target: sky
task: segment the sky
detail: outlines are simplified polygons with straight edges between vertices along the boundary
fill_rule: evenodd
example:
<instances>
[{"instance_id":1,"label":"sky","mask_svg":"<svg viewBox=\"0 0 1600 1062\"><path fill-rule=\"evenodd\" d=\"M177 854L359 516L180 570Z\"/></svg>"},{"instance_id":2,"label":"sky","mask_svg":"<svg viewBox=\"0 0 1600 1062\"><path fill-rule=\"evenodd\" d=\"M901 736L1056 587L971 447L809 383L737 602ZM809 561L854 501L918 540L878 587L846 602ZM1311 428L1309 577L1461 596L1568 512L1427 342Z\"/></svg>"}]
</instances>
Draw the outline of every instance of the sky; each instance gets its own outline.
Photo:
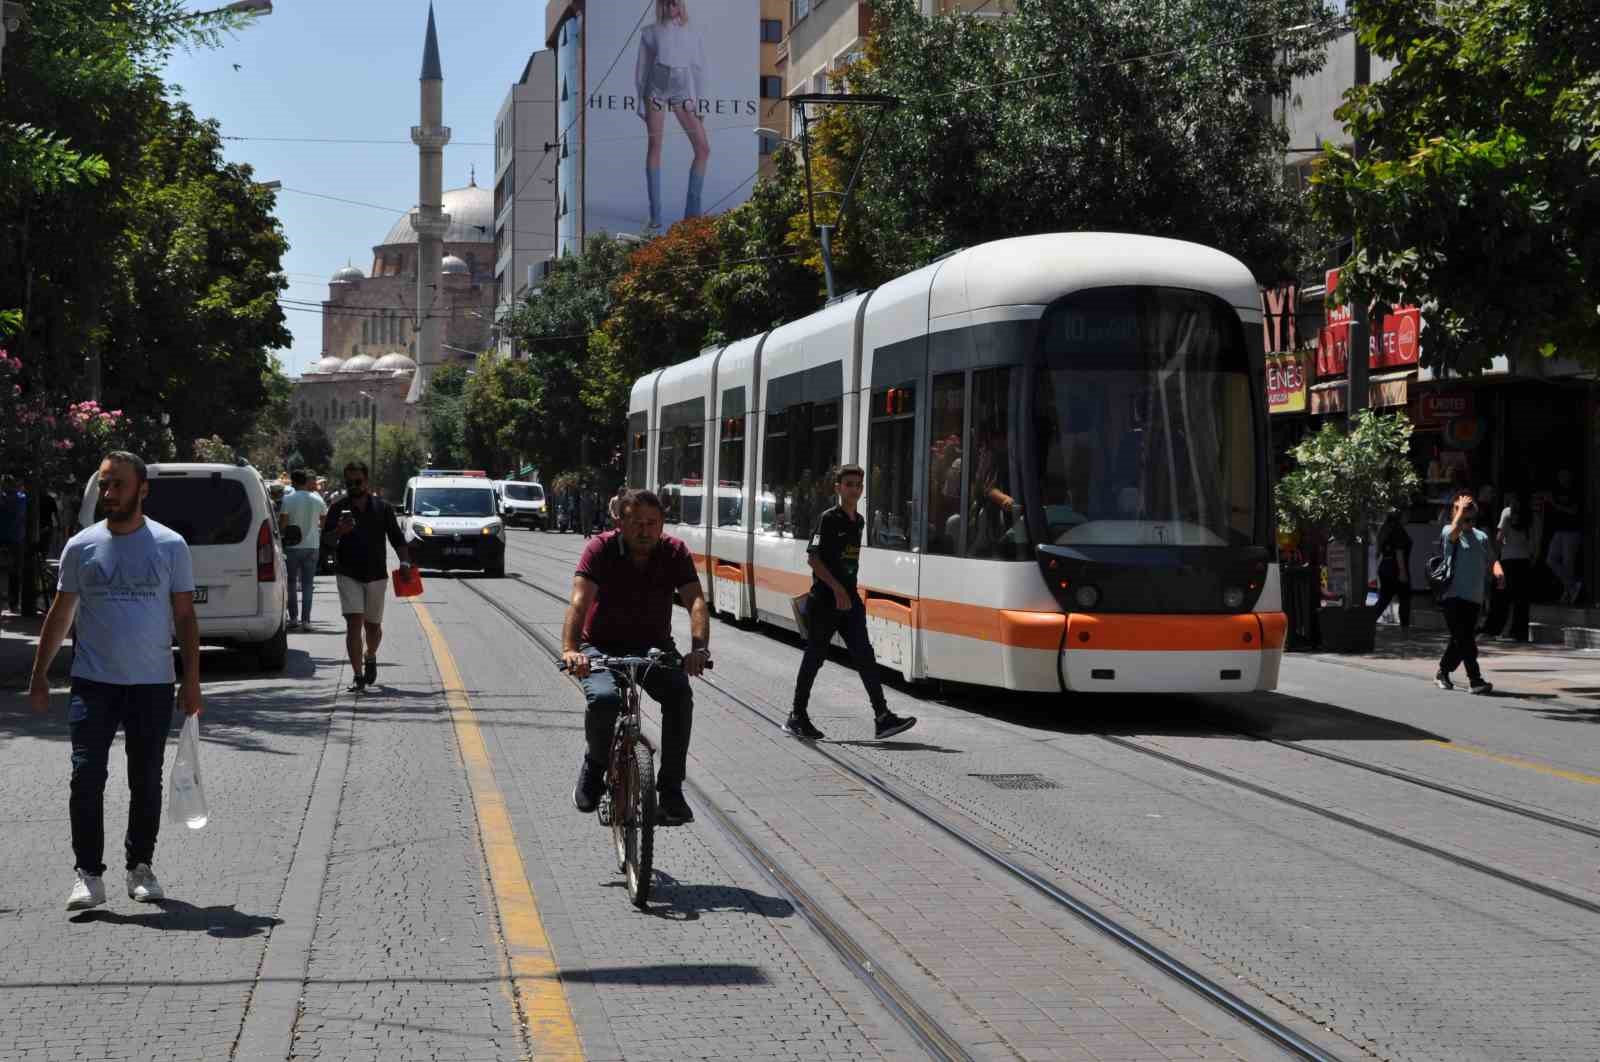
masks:
<instances>
[{"instance_id":1,"label":"sky","mask_svg":"<svg viewBox=\"0 0 1600 1062\"><path fill-rule=\"evenodd\" d=\"M317 302L327 297L329 276L348 262L370 270L372 251L399 216L414 205L417 193L417 152L408 135L418 121L419 78L428 0L274 0L274 9L215 50L175 54L165 72L199 116L218 119L225 140L227 160L251 165L256 181L282 181L275 208L290 245L282 264L290 285L283 297ZM493 189L494 120L502 101L532 53L543 46L544 0L437 0L435 13L444 82L444 119L454 135L444 150L444 188L464 187L475 163L478 184ZM321 355L321 317L316 311L285 310L293 346L276 352L288 374L297 375ZM297 143L273 138L386 141L382 143ZM197 0L196 10L220 6L219 0Z\"/></svg>"}]
</instances>

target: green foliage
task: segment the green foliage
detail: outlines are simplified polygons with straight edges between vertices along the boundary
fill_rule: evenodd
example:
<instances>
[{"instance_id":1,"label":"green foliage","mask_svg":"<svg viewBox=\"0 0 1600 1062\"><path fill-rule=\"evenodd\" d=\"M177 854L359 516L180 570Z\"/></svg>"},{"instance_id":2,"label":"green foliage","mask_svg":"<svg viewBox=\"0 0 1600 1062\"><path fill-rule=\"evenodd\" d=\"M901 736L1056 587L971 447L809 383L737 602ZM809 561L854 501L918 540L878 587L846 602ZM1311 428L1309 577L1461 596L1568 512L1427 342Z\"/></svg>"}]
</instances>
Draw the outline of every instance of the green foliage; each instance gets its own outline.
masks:
<instances>
[{"instance_id":1,"label":"green foliage","mask_svg":"<svg viewBox=\"0 0 1600 1062\"><path fill-rule=\"evenodd\" d=\"M1275 497L1279 524L1285 531L1318 526L1342 538L1365 533L1365 529L1380 522L1390 510L1408 506L1421 484L1408 452L1412 428L1409 419L1402 414L1382 415L1367 409L1358 414L1356 427L1347 434L1330 422L1291 451L1296 468L1277 483Z\"/></svg>"},{"instance_id":2,"label":"green foliage","mask_svg":"<svg viewBox=\"0 0 1600 1062\"><path fill-rule=\"evenodd\" d=\"M777 170L773 178L758 180L748 201L716 218L715 227L721 255L702 289L709 333L725 342L759 334L787 321L798 319L822 306L821 266L805 261L810 245L791 236L792 223L805 212L803 177L794 153L784 148L775 157Z\"/></svg>"},{"instance_id":3,"label":"green foliage","mask_svg":"<svg viewBox=\"0 0 1600 1062\"><path fill-rule=\"evenodd\" d=\"M213 435L209 437L194 440L192 446L193 458L196 462L233 464L237 456L236 450L219 436Z\"/></svg>"},{"instance_id":4,"label":"green foliage","mask_svg":"<svg viewBox=\"0 0 1600 1062\"><path fill-rule=\"evenodd\" d=\"M295 421L290 430L287 446L290 456L299 455L299 466L327 473L332 467L333 443L322 426L308 417Z\"/></svg>"},{"instance_id":5,"label":"green foliage","mask_svg":"<svg viewBox=\"0 0 1600 1062\"><path fill-rule=\"evenodd\" d=\"M423 438L434 467L455 468L466 467L468 460L466 436L464 392L469 378L467 365L461 363L447 363L434 369L428 387L419 405L423 420Z\"/></svg>"},{"instance_id":6,"label":"green foliage","mask_svg":"<svg viewBox=\"0 0 1600 1062\"><path fill-rule=\"evenodd\" d=\"M1360 38L1375 54L1399 63L1386 79L1350 92L1338 114L1362 146L1361 154L1329 147L1314 178L1314 205L1331 225L1354 235L1355 251L1340 273L1340 301L1420 302L1429 326L1423 345L1424 363L1469 372L1481 370L1499 353L1526 364L1541 356L1580 357L1600 365L1600 23L1591 0L1487 0L1477 3L1421 4L1414 0L1365 0L1350 9Z\"/></svg>"},{"instance_id":7,"label":"green foliage","mask_svg":"<svg viewBox=\"0 0 1600 1062\"><path fill-rule=\"evenodd\" d=\"M540 392L532 372L524 362L499 359L487 354L479 357L474 376L470 378L464 391L465 439L471 467L484 469L497 477L520 466L522 456L530 451L530 444L539 434L543 417L538 400Z\"/></svg>"},{"instance_id":8,"label":"green foliage","mask_svg":"<svg viewBox=\"0 0 1600 1062\"><path fill-rule=\"evenodd\" d=\"M1194 240L1234 253L1266 280L1291 272L1294 200L1281 178L1284 132L1261 104L1322 63L1321 35L1287 27L1324 22L1333 14L1324 0L1187 0L1161 5L1100 4L1087 0L1016 0L1013 15L992 21L959 14L924 17L918 0L881 0L866 62L849 72L851 92L897 95L904 103L888 115L867 157L846 235L870 254L869 280L923 265L932 255L1006 236L1051 231L1102 230L1136 232ZM846 119L862 130L876 115L853 108Z\"/></svg>"},{"instance_id":9,"label":"green foliage","mask_svg":"<svg viewBox=\"0 0 1600 1062\"><path fill-rule=\"evenodd\" d=\"M371 422L364 419L344 423L336 434L330 475L337 482L342 482L342 470L348 462L359 461L370 466L370 484L382 489L386 499L393 502L402 498L406 482L424 467L427 450L424 440L418 432L404 425L380 425L377 432L376 464L372 456Z\"/></svg>"}]
</instances>

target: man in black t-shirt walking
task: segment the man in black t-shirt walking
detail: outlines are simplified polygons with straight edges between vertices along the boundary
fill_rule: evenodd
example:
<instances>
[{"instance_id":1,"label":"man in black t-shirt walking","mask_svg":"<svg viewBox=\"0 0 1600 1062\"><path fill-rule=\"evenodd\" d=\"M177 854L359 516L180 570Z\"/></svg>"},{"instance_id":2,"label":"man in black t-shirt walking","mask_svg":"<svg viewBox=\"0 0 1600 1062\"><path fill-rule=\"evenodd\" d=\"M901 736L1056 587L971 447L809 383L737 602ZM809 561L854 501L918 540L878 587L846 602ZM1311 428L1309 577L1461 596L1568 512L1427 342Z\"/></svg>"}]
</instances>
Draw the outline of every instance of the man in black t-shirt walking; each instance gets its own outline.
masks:
<instances>
[{"instance_id":1,"label":"man in black t-shirt walking","mask_svg":"<svg viewBox=\"0 0 1600 1062\"><path fill-rule=\"evenodd\" d=\"M364 462L353 461L344 468L346 495L328 509L321 537L321 548L335 551L337 583L342 612L346 622L346 646L354 677L349 689L358 693L377 682L377 651L382 638L382 621L389 579L385 541L394 547L402 570L410 568L409 551L392 505L368 492L369 470Z\"/></svg>"},{"instance_id":2,"label":"man in black t-shirt walking","mask_svg":"<svg viewBox=\"0 0 1600 1062\"><path fill-rule=\"evenodd\" d=\"M856 510L864 487L864 470L858 465L843 465L833 477L840 503L820 514L808 546L808 562L814 577L806 607L807 649L797 677L793 708L784 728L790 734L806 740L820 740L825 736L809 721L808 704L812 687L834 633L841 633L866 690L875 715L875 738L884 739L903 732L915 724L916 718L895 716L887 707L867 631L865 608L857 593L856 584L860 547L865 520Z\"/></svg>"}]
</instances>

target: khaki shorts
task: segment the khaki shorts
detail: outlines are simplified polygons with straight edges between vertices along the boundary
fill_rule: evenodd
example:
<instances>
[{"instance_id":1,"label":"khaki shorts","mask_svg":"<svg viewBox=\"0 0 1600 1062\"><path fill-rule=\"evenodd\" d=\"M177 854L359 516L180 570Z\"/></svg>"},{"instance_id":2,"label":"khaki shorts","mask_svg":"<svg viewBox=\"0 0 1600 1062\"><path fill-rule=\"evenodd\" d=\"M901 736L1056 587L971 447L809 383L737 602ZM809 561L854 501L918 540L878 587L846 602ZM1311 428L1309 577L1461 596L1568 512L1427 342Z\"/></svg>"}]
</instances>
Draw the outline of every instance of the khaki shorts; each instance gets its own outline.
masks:
<instances>
[{"instance_id":1,"label":"khaki shorts","mask_svg":"<svg viewBox=\"0 0 1600 1062\"><path fill-rule=\"evenodd\" d=\"M337 584L342 615L362 614L365 622L371 624L381 624L387 595L388 579L369 582L363 582L344 575L337 575Z\"/></svg>"}]
</instances>

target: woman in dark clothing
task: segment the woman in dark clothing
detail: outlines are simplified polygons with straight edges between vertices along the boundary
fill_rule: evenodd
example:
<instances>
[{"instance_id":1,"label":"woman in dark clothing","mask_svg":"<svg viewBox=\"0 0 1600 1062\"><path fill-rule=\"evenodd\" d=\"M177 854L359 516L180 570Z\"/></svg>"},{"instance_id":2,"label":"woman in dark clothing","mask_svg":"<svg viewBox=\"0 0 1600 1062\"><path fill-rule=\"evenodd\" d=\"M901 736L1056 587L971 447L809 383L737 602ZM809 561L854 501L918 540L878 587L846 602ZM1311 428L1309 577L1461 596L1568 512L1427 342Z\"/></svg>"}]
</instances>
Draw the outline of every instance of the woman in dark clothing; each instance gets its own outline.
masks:
<instances>
[{"instance_id":1,"label":"woman in dark clothing","mask_svg":"<svg viewBox=\"0 0 1600 1062\"><path fill-rule=\"evenodd\" d=\"M1498 521L1496 539L1506 577L1506 590L1494 596L1491 610L1483 632L1490 637L1498 637L1504 628L1508 640L1522 642L1530 640L1528 633L1532 571L1532 516L1530 508L1519 493L1507 495L1507 504ZM1511 624L1506 628L1508 616Z\"/></svg>"},{"instance_id":2,"label":"woman in dark clothing","mask_svg":"<svg viewBox=\"0 0 1600 1062\"><path fill-rule=\"evenodd\" d=\"M1380 616L1391 601L1398 596L1399 604L1400 627L1409 629L1411 621L1411 606L1409 577L1412 540L1403 525L1401 513L1397 510L1389 513L1379 531L1377 540L1379 593L1376 609Z\"/></svg>"}]
</instances>

